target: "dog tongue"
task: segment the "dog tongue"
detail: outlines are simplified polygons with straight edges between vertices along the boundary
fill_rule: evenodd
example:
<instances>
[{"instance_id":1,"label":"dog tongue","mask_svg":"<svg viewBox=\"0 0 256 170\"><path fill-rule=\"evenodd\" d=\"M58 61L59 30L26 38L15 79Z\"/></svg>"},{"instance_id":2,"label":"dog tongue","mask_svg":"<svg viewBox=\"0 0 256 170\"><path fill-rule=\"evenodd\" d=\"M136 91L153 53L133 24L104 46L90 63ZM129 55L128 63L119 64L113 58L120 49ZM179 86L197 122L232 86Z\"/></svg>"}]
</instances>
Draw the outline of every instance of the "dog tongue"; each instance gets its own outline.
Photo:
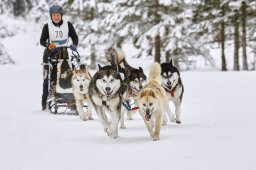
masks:
<instances>
[{"instance_id":1,"label":"dog tongue","mask_svg":"<svg viewBox=\"0 0 256 170\"><path fill-rule=\"evenodd\" d=\"M113 93L111 92L107 92L106 95L109 96Z\"/></svg>"},{"instance_id":2,"label":"dog tongue","mask_svg":"<svg viewBox=\"0 0 256 170\"><path fill-rule=\"evenodd\" d=\"M151 116L149 115L145 115L145 118L148 122L150 120Z\"/></svg>"}]
</instances>

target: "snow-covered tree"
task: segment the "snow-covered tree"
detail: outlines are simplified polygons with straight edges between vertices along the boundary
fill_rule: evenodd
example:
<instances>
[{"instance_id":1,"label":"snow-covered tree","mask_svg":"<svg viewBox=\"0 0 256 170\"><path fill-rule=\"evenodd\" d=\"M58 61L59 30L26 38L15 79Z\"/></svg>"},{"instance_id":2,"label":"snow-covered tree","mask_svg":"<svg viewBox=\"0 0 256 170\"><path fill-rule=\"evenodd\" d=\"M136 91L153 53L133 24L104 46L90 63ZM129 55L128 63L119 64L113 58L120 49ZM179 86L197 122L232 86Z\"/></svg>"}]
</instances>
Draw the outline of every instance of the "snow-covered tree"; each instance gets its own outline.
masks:
<instances>
[{"instance_id":1,"label":"snow-covered tree","mask_svg":"<svg viewBox=\"0 0 256 170\"><path fill-rule=\"evenodd\" d=\"M156 0L152 1L140 0L120 0L111 2L111 12L108 13L103 21L103 23L112 34L112 41L132 39L134 45L140 52L134 57L154 57L156 61L169 61L172 57L176 62L181 61L189 64L190 57L201 55L207 57L209 53L209 50L201 45L196 36L193 36L193 32L190 31L191 25L192 7L190 3L187 3L182 0Z\"/></svg>"},{"instance_id":2,"label":"snow-covered tree","mask_svg":"<svg viewBox=\"0 0 256 170\"><path fill-rule=\"evenodd\" d=\"M110 35L102 24L101 22L107 11L107 8L109 8L109 2L106 0L82 0L78 1L70 1L66 7L66 11L72 16L72 21L76 28L79 35L80 41L80 45L86 50L86 54L91 61L90 67L95 69L97 63L105 62L104 54L104 50L108 44Z\"/></svg>"}]
</instances>

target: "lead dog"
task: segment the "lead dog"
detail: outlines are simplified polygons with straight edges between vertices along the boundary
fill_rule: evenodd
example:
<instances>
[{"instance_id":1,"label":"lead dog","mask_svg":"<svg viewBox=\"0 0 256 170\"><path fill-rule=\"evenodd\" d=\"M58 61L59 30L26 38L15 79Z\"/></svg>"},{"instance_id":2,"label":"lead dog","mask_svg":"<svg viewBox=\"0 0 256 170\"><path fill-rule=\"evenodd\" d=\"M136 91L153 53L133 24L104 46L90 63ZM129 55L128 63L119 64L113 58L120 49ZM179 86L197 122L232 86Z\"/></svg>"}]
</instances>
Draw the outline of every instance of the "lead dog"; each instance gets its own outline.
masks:
<instances>
[{"instance_id":1,"label":"lead dog","mask_svg":"<svg viewBox=\"0 0 256 170\"><path fill-rule=\"evenodd\" d=\"M126 91L126 87L123 83L123 80L117 66L110 65L102 67L99 64L99 69L93 77L90 83L89 87L90 91L89 92L89 96L98 115L100 121L107 135L115 139L116 138L118 137L118 125L120 120L121 114L121 107L122 97L125 91ZM108 118L107 112L108 113L110 114L110 121Z\"/></svg>"},{"instance_id":2,"label":"lead dog","mask_svg":"<svg viewBox=\"0 0 256 170\"><path fill-rule=\"evenodd\" d=\"M85 66L81 66L80 69L80 70L75 69L73 73L72 82L72 86L73 92L75 99L76 103L77 111L80 117L83 121L89 120L93 120L92 115L92 109L93 107L88 94L89 89L89 84L92 77ZM83 111L84 102L86 102L88 106L86 112Z\"/></svg>"},{"instance_id":3,"label":"lead dog","mask_svg":"<svg viewBox=\"0 0 256 170\"><path fill-rule=\"evenodd\" d=\"M139 106L139 112L143 119L151 136L153 141L161 140L160 139L160 131L162 123L166 117L167 105L168 103L165 90L164 89L161 85L161 68L159 63L155 62L151 67L150 69L149 76L149 81L147 85L140 91L138 96L136 100Z\"/></svg>"}]
</instances>

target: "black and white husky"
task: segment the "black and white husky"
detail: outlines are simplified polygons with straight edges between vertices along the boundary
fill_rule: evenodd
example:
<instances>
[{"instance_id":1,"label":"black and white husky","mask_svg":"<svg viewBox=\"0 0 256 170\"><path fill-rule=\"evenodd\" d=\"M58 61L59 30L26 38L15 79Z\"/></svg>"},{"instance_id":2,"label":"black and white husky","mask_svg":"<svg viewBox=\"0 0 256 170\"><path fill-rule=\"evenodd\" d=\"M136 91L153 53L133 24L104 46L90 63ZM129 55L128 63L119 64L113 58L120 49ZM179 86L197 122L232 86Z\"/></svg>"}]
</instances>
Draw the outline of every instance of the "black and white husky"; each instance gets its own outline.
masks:
<instances>
[{"instance_id":1,"label":"black and white husky","mask_svg":"<svg viewBox=\"0 0 256 170\"><path fill-rule=\"evenodd\" d=\"M120 120L121 114L121 105L123 94L126 90L121 74L116 66L110 65L102 67L99 64L99 69L95 74L92 79L89 86L89 96L92 102L97 113L100 121L107 135L113 138L117 138L118 136L118 125ZM110 116L110 120L109 118L107 112Z\"/></svg>"},{"instance_id":2,"label":"black and white husky","mask_svg":"<svg viewBox=\"0 0 256 170\"><path fill-rule=\"evenodd\" d=\"M121 117L121 123L120 127L122 128L126 128L125 124L124 123L124 114L126 111L127 115L127 119L131 120L133 119L132 115L137 112L138 106L135 105L136 103L134 99L138 94L141 89L146 85L146 75L145 75L143 70L141 67L137 68L132 67L126 60L124 52L121 49L117 48L109 47L111 48L106 49L105 56L107 61L108 61L113 64L118 65L123 69L124 75L124 83L127 87L127 91L124 93L123 98L123 106L121 109L122 112Z\"/></svg>"},{"instance_id":3,"label":"black and white husky","mask_svg":"<svg viewBox=\"0 0 256 170\"><path fill-rule=\"evenodd\" d=\"M183 96L184 91L184 87L182 83L179 70L172 64L172 60L168 63L169 62L163 63L161 65L161 69L162 83L161 83L165 90L168 98L168 100L173 102L175 106L175 116L171 111L169 106L167 111L170 121L172 122L176 121L176 123L180 124L181 122L180 116L181 112L181 104Z\"/></svg>"}]
</instances>

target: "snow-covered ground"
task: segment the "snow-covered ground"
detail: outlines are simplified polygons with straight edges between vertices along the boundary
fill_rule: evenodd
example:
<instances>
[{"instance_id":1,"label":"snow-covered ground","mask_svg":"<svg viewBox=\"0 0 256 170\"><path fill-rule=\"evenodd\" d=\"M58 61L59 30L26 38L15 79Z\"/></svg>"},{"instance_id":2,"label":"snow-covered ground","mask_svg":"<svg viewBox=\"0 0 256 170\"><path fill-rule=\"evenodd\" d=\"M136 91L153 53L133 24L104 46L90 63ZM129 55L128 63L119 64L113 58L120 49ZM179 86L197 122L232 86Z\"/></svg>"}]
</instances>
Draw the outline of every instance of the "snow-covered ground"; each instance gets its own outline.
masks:
<instances>
[{"instance_id":1,"label":"snow-covered ground","mask_svg":"<svg viewBox=\"0 0 256 170\"><path fill-rule=\"evenodd\" d=\"M42 69L41 65L43 48L36 45L42 30L36 29L28 24L27 29L32 31L22 32L13 38L4 40L7 48L17 65L0 66L1 86L0 90L1 98L0 121L0 169L7 170L66 170L73 169L102 170L140 170L144 169L151 170L225 170L229 169L236 170L256 170L255 156L256 152L256 111L255 107L256 83L256 72L239 72L197 71L181 73L185 89L184 99L182 105L182 125L167 122L167 126L162 128L160 141L155 142L151 140L141 117L137 113L135 120L125 121L127 129L120 129L119 134L120 138L113 140L104 133L96 114L93 121L82 122L78 116L66 115L55 115L41 111L42 77ZM147 71L151 61L133 59L128 61L133 65L141 65Z\"/></svg>"}]
</instances>

